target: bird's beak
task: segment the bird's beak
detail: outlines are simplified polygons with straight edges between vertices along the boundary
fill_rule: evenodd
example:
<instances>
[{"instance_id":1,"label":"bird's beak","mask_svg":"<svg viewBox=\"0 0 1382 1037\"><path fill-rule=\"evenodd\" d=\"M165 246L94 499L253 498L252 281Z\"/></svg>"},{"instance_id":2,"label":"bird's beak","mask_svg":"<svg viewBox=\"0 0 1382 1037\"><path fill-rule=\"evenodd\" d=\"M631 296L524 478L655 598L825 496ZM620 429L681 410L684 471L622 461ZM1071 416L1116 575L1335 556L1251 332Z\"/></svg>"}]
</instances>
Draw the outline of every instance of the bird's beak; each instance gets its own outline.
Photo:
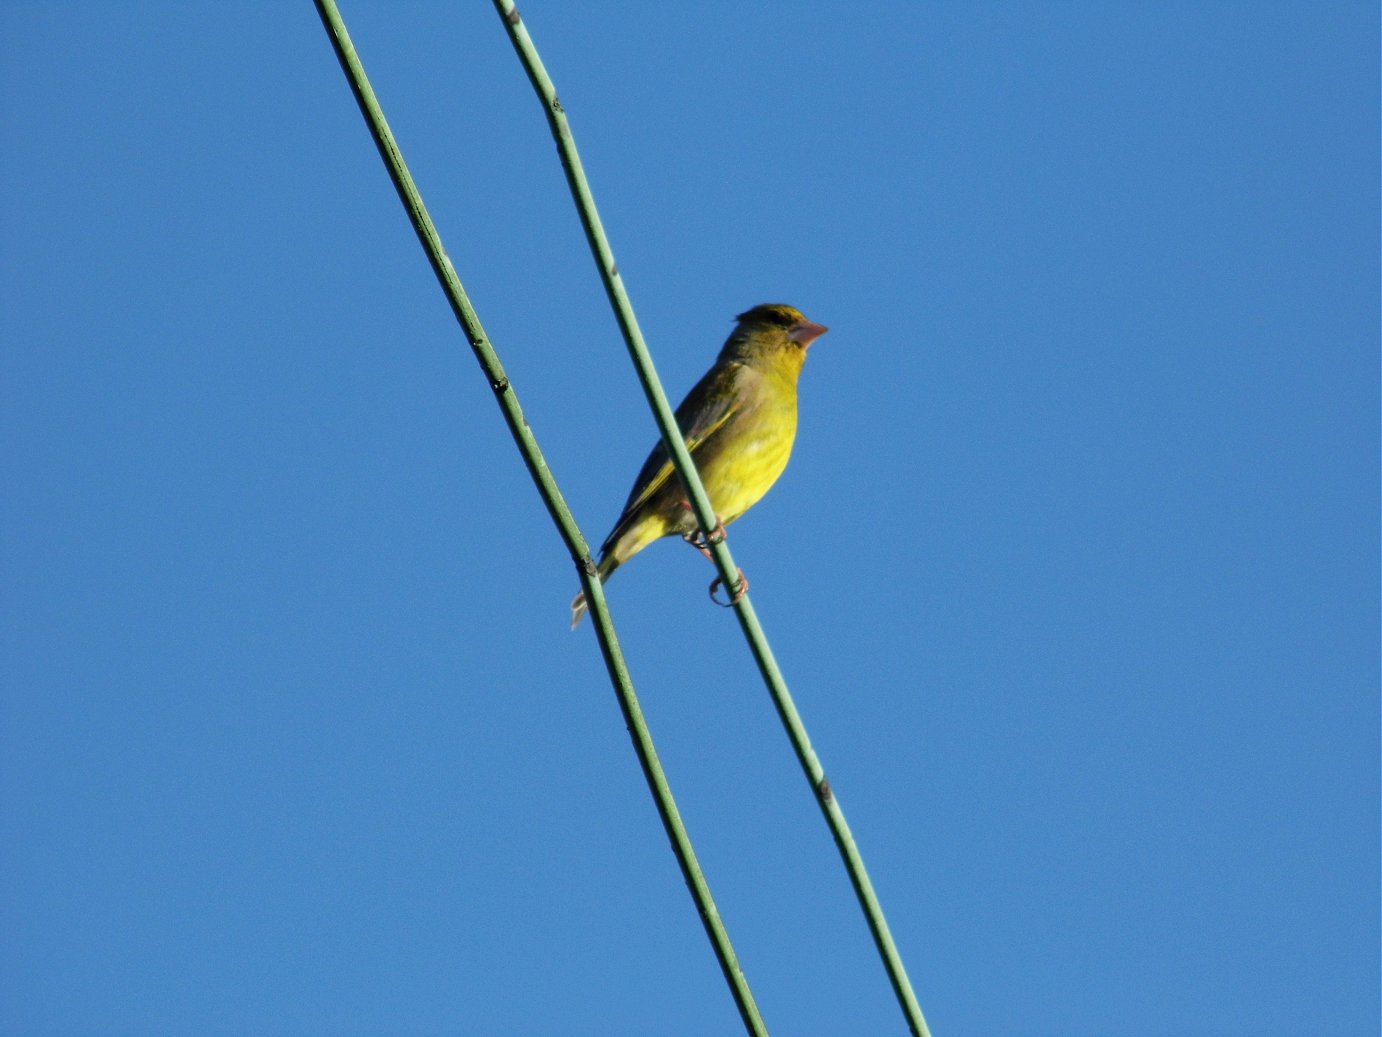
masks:
<instances>
[{"instance_id":1,"label":"bird's beak","mask_svg":"<svg viewBox=\"0 0 1382 1037\"><path fill-rule=\"evenodd\" d=\"M815 340L828 331L828 327L804 319L793 326L790 333L790 338L805 349L809 347Z\"/></svg>"}]
</instances>

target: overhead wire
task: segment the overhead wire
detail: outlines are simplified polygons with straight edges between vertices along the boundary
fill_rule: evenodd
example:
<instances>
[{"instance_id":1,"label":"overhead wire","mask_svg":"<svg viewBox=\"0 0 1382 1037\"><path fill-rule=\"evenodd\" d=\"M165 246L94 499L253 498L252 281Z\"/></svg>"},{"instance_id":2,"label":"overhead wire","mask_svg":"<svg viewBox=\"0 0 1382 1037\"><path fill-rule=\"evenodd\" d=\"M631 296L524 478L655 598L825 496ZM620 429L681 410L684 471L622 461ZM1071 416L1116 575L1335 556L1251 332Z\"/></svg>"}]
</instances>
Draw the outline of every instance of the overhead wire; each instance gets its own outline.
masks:
<instances>
[{"instance_id":1,"label":"overhead wire","mask_svg":"<svg viewBox=\"0 0 1382 1037\"><path fill-rule=\"evenodd\" d=\"M689 501L724 585L729 589L739 623L799 761L832 834L907 1023L915 1037L929 1037L929 1031L900 954L850 828L812 744L747 592L719 526L719 521L688 450L649 353L599 214L571 130L568 115L513 0L492 0L540 102L557 145L562 167L607 295L670 458L688 494Z\"/></svg>"},{"instance_id":2,"label":"overhead wire","mask_svg":"<svg viewBox=\"0 0 1382 1037\"><path fill-rule=\"evenodd\" d=\"M661 764L632 683L587 542L564 499L520 405L518 397L446 251L384 115L334 0L314 0L335 52L381 156L435 274L497 400L506 423L542 499L576 567L586 595L603 658L642 769L684 877L747 1032L758 1037L768 1033L692 845Z\"/></svg>"}]
</instances>

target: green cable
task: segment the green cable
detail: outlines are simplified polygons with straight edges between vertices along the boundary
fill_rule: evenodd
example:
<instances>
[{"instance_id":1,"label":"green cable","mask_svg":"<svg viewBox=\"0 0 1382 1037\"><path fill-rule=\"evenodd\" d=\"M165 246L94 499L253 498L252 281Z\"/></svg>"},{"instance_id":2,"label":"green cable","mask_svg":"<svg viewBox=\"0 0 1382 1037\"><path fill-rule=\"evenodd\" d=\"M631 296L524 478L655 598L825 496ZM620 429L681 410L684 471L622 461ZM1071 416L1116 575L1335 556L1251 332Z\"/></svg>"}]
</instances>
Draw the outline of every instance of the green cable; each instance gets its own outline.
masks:
<instances>
[{"instance_id":1,"label":"green cable","mask_svg":"<svg viewBox=\"0 0 1382 1037\"><path fill-rule=\"evenodd\" d=\"M375 96L334 0L314 0L349 84L425 252L472 349L499 402L504 418L543 500L578 569L606 665L641 766L687 884L748 1033L765 1037L768 1033L742 971L677 808L633 687L586 541L565 502L522 411L515 392L454 269Z\"/></svg>"},{"instance_id":2,"label":"green cable","mask_svg":"<svg viewBox=\"0 0 1382 1037\"><path fill-rule=\"evenodd\" d=\"M493 0L511 41L544 108L577 209L609 299L663 439L703 531L714 531L718 520L687 449L641 333L601 221L577 151L565 109L512 0ZM909 1027L916 1037L931 1036L863 861L841 807L830 786L747 594L734 605L743 631L795 751L830 828ZM739 572L723 539L709 544L722 580L731 591L738 586Z\"/></svg>"}]
</instances>

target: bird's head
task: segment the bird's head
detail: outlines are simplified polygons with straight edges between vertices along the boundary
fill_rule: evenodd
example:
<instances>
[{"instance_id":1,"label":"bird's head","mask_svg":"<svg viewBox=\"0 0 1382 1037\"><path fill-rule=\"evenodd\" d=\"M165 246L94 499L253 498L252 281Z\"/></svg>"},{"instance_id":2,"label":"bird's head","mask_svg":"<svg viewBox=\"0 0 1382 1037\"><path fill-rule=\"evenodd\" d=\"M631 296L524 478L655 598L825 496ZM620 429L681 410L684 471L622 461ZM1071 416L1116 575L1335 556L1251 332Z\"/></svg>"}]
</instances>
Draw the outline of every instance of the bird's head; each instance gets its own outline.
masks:
<instances>
[{"instance_id":1,"label":"bird's head","mask_svg":"<svg viewBox=\"0 0 1382 1037\"><path fill-rule=\"evenodd\" d=\"M798 309L782 304L761 304L736 316L738 324L725 346L722 357L746 360L770 358L777 359L791 357L799 368L810 345L829 329L825 326L809 321Z\"/></svg>"}]
</instances>

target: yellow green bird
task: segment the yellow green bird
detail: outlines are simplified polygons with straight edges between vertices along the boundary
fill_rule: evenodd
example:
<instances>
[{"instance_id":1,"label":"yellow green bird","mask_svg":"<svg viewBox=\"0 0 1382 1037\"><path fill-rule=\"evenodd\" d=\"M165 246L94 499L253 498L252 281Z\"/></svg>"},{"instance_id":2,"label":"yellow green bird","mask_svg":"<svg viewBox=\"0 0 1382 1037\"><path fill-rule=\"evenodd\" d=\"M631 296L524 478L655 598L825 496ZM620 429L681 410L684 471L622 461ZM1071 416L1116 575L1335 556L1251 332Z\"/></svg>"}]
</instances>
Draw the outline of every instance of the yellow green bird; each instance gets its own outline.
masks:
<instances>
[{"instance_id":1,"label":"yellow green bird","mask_svg":"<svg viewBox=\"0 0 1382 1037\"><path fill-rule=\"evenodd\" d=\"M737 324L710 370L695 385L674 414L722 528L735 521L762 498L785 470L794 442L797 425L798 380L810 345L829 329L804 317L797 309L781 304L761 304L737 316ZM602 583L620 566L657 539L676 533L710 557L680 478L676 474L664 445L659 441L645 461L619 519L601 547L597 574ZM587 607L583 592L572 601L572 628L578 624ZM735 601L748 585L742 580Z\"/></svg>"}]
</instances>

